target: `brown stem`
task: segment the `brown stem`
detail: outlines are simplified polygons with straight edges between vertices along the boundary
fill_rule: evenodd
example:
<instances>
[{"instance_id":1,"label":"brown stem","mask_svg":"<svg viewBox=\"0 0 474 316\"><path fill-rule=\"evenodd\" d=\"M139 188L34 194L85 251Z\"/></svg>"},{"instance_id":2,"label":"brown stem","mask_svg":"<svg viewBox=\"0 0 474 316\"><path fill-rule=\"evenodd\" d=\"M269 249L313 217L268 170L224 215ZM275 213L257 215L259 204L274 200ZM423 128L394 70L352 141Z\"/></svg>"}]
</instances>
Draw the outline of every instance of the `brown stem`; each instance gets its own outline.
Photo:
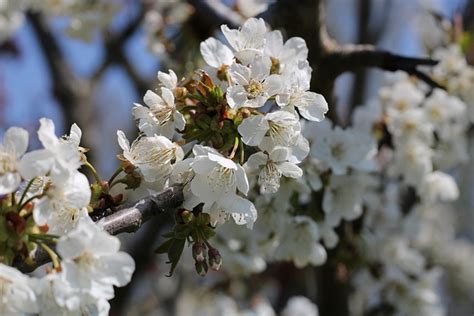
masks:
<instances>
[{"instance_id":1,"label":"brown stem","mask_svg":"<svg viewBox=\"0 0 474 316\"><path fill-rule=\"evenodd\" d=\"M149 196L140 200L130 207L124 208L100 220L100 223L107 232L113 235L125 232L136 232L142 225L145 222L156 216L175 209L183 202L183 198L182 185L175 185L166 189L155 195ZM34 255L32 265L22 261L13 265L23 272L31 272L40 266L49 262L50 259L46 252L38 249Z\"/></svg>"}]
</instances>

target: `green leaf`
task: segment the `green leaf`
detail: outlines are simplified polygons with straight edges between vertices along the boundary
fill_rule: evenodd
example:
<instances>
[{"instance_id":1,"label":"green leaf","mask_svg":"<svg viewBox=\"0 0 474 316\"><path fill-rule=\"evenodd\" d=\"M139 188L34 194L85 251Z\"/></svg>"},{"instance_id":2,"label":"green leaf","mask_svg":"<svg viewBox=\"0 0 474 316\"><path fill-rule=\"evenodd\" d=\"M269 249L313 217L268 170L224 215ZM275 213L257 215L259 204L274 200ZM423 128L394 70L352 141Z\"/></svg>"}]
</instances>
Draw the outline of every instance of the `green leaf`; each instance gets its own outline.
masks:
<instances>
[{"instance_id":1,"label":"green leaf","mask_svg":"<svg viewBox=\"0 0 474 316\"><path fill-rule=\"evenodd\" d=\"M175 228L175 238L180 239L186 239L189 235L191 231L191 227L187 225L177 225Z\"/></svg>"},{"instance_id":2,"label":"green leaf","mask_svg":"<svg viewBox=\"0 0 474 316\"><path fill-rule=\"evenodd\" d=\"M216 230L208 226L203 228L202 229L202 235L208 240L215 236L216 234Z\"/></svg>"},{"instance_id":3,"label":"green leaf","mask_svg":"<svg viewBox=\"0 0 474 316\"><path fill-rule=\"evenodd\" d=\"M172 242L168 251L168 255L169 261L167 262L171 264L171 265L169 273L167 276L171 277L179 261L183 251L186 241L186 239L172 239Z\"/></svg>"},{"instance_id":4,"label":"green leaf","mask_svg":"<svg viewBox=\"0 0 474 316\"><path fill-rule=\"evenodd\" d=\"M158 254L160 254L167 253L169 250L173 241L173 239L172 238L165 241L159 246L157 248L154 252Z\"/></svg>"}]
</instances>

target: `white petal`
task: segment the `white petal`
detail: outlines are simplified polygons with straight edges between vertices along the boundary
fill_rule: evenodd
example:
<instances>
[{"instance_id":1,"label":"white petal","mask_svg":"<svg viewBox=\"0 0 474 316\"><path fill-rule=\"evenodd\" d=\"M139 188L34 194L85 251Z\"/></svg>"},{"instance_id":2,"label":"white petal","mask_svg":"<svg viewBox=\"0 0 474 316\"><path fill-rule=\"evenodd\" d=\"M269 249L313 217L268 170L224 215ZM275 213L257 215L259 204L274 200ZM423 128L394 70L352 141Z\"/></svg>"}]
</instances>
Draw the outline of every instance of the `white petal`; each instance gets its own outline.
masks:
<instances>
[{"instance_id":1,"label":"white petal","mask_svg":"<svg viewBox=\"0 0 474 316\"><path fill-rule=\"evenodd\" d=\"M221 28L221 30L224 35L231 46L235 49L240 49L240 32L239 30L231 29L226 25L222 25Z\"/></svg>"},{"instance_id":2,"label":"white petal","mask_svg":"<svg viewBox=\"0 0 474 316\"><path fill-rule=\"evenodd\" d=\"M205 41L200 44L200 50L204 60L210 66L215 68L219 68L223 65L231 65L233 58L233 54L231 50L226 46L216 39L211 37Z\"/></svg>"},{"instance_id":3,"label":"white petal","mask_svg":"<svg viewBox=\"0 0 474 316\"><path fill-rule=\"evenodd\" d=\"M281 93L276 96L276 100L277 104L281 107L288 105L288 104L290 101L290 96L292 96L288 93Z\"/></svg>"},{"instance_id":4,"label":"white petal","mask_svg":"<svg viewBox=\"0 0 474 316\"><path fill-rule=\"evenodd\" d=\"M163 105L164 103L163 99L157 94L154 92L148 89L144 96L143 100L145 103L147 105L151 107L158 105Z\"/></svg>"},{"instance_id":5,"label":"white petal","mask_svg":"<svg viewBox=\"0 0 474 316\"><path fill-rule=\"evenodd\" d=\"M17 127L10 127L5 133L3 143L5 147L8 151L15 152L17 158L24 154L26 151L28 146L28 142L29 134L25 129Z\"/></svg>"},{"instance_id":6,"label":"white petal","mask_svg":"<svg viewBox=\"0 0 474 316\"><path fill-rule=\"evenodd\" d=\"M89 183L87 177L83 174L79 172L75 172L68 180L64 185L65 185L64 193L69 205L76 208L82 208L87 207L90 201L91 196L91 192Z\"/></svg>"},{"instance_id":7,"label":"white petal","mask_svg":"<svg viewBox=\"0 0 474 316\"><path fill-rule=\"evenodd\" d=\"M221 197L225 187L219 186L213 186L209 181L208 177L205 175L196 175L191 182L191 190L193 194L200 198L200 200L206 204L206 205L210 205L214 202Z\"/></svg>"},{"instance_id":8,"label":"white petal","mask_svg":"<svg viewBox=\"0 0 474 316\"><path fill-rule=\"evenodd\" d=\"M270 96L273 96L281 92L282 92L283 83L282 82L281 76L277 75L269 75L265 80L263 85L264 85L265 92Z\"/></svg>"},{"instance_id":9,"label":"white petal","mask_svg":"<svg viewBox=\"0 0 474 316\"><path fill-rule=\"evenodd\" d=\"M267 56L256 57L255 60L250 64L251 74L252 78L253 78L259 81L263 81L267 76L269 76L272 63L269 57Z\"/></svg>"},{"instance_id":10,"label":"white petal","mask_svg":"<svg viewBox=\"0 0 474 316\"><path fill-rule=\"evenodd\" d=\"M230 73L232 80L239 84L240 85L244 86L248 84L251 78L251 70L250 68L240 64L234 63L233 63L230 68Z\"/></svg>"},{"instance_id":11,"label":"white petal","mask_svg":"<svg viewBox=\"0 0 474 316\"><path fill-rule=\"evenodd\" d=\"M52 156L50 151L43 149L39 150L36 150L25 154L19 162L18 169L23 178L27 180L33 179L34 177L46 175L51 169L54 163L54 157Z\"/></svg>"},{"instance_id":12,"label":"white petal","mask_svg":"<svg viewBox=\"0 0 474 316\"><path fill-rule=\"evenodd\" d=\"M44 118L40 118L40 127L38 131L38 136L41 142L45 148L52 148L58 144L60 142L55 134L55 127L53 121L49 119Z\"/></svg>"},{"instance_id":13,"label":"white petal","mask_svg":"<svg viewBox=\"0 0 474 316\"><path fill-rule=\"evenodd\" d=\"M228 212L231 213L234 220L237 225L247 225L247 227L251 229L253 225L257 218L257 211L253 203L246 199L236 195L222 199L219 201L221 206Z\"/></svg>"},{"instance_id":14,"label":"white petal","mask_svg":"<svg viewBox=\"0 0 474 316\"><path fill-rule=\"evenodd\" d=\"M5 173L7 174L0 175L0 195L8 194L11 193L16 190L19 186L21 182L21 178L19 174L15 173Z\"/></svg>"},{"instance_id":15,"label":"white petal","mask_svg":"<svg viewBox=\"0 0 474 316\"><path fill-rule=\"evenodd\" d=\"M36 204L35 202L35 207L33 211L33 217L36 224L41 226L47 224L50 217L50 215L53 209L50 198L45 197L40 199Z\"/></svg>"},{"instance_id":16,"label":"white petal","mask_svg":"<svg viewBox=\"0 0 474 316\"><path fill-rule=\"evenodd\" d=\"M243 106L244 106L247 101L247 98L248 94L244 87L240 85L236 85L238 86L232 86L227 89L226 98L230 107L233 109L237 109Z\"/></svg>"},{"instance_id":17,"label":"white petal","mask_svg":"<svg viewBox=\"0 0 474 316\"><path fill-rule=\"evenodd\" d=\"M306 60L308 55L308 49L305 40L299 37L293 37L288 39L284 45L283 53L281 57L281 62L286 62Z\"/></svg>"},{"instance_id":18,"label":"white petal","mask_svg":"<svg viewBox=\"0 0 474 316\"><path fill-rule=\"evenodd\" d=\"M157 76L159 80L165 87L169 89L173 89L176 88L177 84L177 77L173 70L169 70L169 74L159 71Z\"/></svg>"},{"instance_id":19,"label":"white petal","mask_svg":"<svg viewBox=\"0 0 474 316\"><path fill-rule=\"evenodd\" d=\"M286 147L279 146L275 146L273 150L271 151L270 155L270 159L275 162L278 162L287 161L290 155L290 150Z\"/></svg>"},{"instance_id":20,"label":"white petal","mask_svg":"<svg viewBox=\"0 0 474 316\"><path fill-rule=\"evenodd\" d=\"M255 115L257 116L252 116L243 120L243 121L238 127L238 132L242 137L242 141L246 144L250 146L258 146L262 140L269 128L269 125L267 121L264 116L260 115Z\"/></svg>"},{"instance_id":21,"label":"white petal","mask_svg":"<svg viewBox=\"0 0 474 316\"><path fill-rule=\"evenodd\" d=\"M237 169L235 173L237 182L237 189L245 195L247 195L249 190L249 184L247 176L245 172L245 171L241 165L237 164Z\"/></svg>"},{"instance_id":22,"label":"white petal","mask_svg":"<svg viewBox=\"0 0 474 316\"><path fill-rule=\"evenodd\" d=\"M129 141L122 130L117 130L117 137L119 145L125 153L130 151L130 145Z\"/></svg>"},{"instance_id":23,"label":"white petal","mask_svg":"<svg viewBox=\"0 0 474 316\"><path fill-rule=\"evenodd\" d=\"M101 280L102 282L116 286L123 286L130 282L133 273L135 269L135 263L132 257L128 254L124 252L118 252L101 258L101 263L103 267L107 273Z\"/></svg>"},{"instance_id":24,"label":"white petal","mask_svg":"<svg viewBox=\"0 0 474 316\"><path fill-rule=\"evenodd\" d=\"M303 174L303 172L301 168L294 164L289 162L282 162L278 164L278 168L282 173L284 176L294 178L300 178Z\"/></svg>"},{"instance_id":25,"label":"white petal","mask_svg":"<svg viewBox=\"0 0 474 316\"><path fill-rule=\"evenodd\" d=\"M214 162L210 161L209 157L205 156L199 156L194 158L190 165L191 165L192 169L198 174L207 175L217 166Z\"/></svg>"},{"instance_id":26,"label":"white petal","mask_svg":"<svg viewBox=\"0 0 474 316\"><path fill-rule=\"evenodd\" d=\"M76 146L79 146L80 144L81 139L82 135L82 132L78 125L74 123L71 127L69 137L70 141Z\"/></svg>"},{"instance_id":27,"label":"white petal","mask_svg":"<svg viewBox=\"0 0 474 316\"><path fill-rule=\"evenodd\" d=\"M167 88L163 87L161 89L162 93L162 97L164 101L165 101L167 105L174 108L175 107L174 98L173 92Z\"/></svg>"},{"instance_id":28,"label":"white petal","mask_svg":"<svg viewBox=\"0 0 474 316\"><path fill-rule=\"evenodd\" d=\"M324 115L328 112L328 104L325 99L322 95L311 92L305 92L298 101L294 105L298 107L300 112L303 117L309 120L320 122L324 119Z\"/></svg>"},{"instance_id":29,"label":"white petal","mask_svg":"<svg viewBox=\"0 0 474 316\"><path fill-rule=\"evenodd\" d=\"M262 152L258 152L253 154L248 158L248 159L244 166L244 168L250 172L255 172L259 170L261 166L266 164L268 160L268 155Z\"/></svg>"},{"instance_id":30,"label":"white petal","mask_svg":"<svg viewBox=\"0 0 474 316\"><path fill-rule=\"evenodd\" d=\"M237 168L237 166L233 161L218 154L212 153L208 153L209 160L216 162L222 166L229 169L236 170Z\"/></svg>"},{"instance_id":31,"label":"white petal","mask_svg":"<svg viewBox=\"0 0 474 316\"><path fill-rule=\"evenodd\" d=\"M291 162L298 163L304 160L308 155L310 151L310 147L309 142L304 136L300 134L297 138L295 144L292 146L291 151L291 158L289 159Z\"/></svg>"},{"instance_id":32,"label":"white petal","mask_svg":"<svg viewBox=\"0 0 474 316\"><path fill-rule=\"evenodd\" d=\"M175 125L176 128L180 131L184 130L186 123L185 117L179 111L175 111L174 114L173 118Z\"/></svg>"},{"instance_id":33,"label":"white petal","mask_svg":"<svg viewBox=\"0 0 474 316\"><path fill-rule=\"evenodd\" d=\"M278 57L281 52L282 52L283 48L283 37L281 32L277 30L276 31L272 31L266 34L265 37L265 53L269 56L274 57Z\"/></svg>"}]
</instances>

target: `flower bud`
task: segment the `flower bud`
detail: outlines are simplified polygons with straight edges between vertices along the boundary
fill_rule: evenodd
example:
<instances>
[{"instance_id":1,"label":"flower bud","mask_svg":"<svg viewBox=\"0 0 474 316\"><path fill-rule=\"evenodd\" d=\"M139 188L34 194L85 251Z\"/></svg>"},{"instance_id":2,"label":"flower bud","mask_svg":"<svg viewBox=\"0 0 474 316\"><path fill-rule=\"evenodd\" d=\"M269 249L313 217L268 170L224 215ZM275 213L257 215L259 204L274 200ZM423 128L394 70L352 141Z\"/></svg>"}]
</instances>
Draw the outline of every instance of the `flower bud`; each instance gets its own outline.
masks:
<instances>
[{"instance_id":1,"label":"flower bud","mask_svg":"<svg viewBox=\"0 0 474 316\"><path fill-rule=\"evenodd\" d=\"M108 191L109 189L109 185L108 181L103 180L103 181L100 182L100 187L103 189L101 190Z\"/></svg>"},{"instance_id":2,"label":"flower bud","mask_svg":"<svg viewBox=\"0 0 474 316\"><path fill-rule=\"evenodd\" d=\"M249 110L245 108L241 110L240 113L242 117L243 118L247 118L251 116L251 114L250 110Z\"/></svg>"},{"instance_id":3,"label":"flower bud","mask_svg":"<svg viewBox=\"0 0 474 316\"><path fill-rule=\"evenodd\" d=\"M112 197L114 205L116 205L120 204L123 200L123 194L121 193L119 194L118 194Z\"/></svg>"},{"instance_id":4,"label":"flower bud","mask_svg":"<svg viewBox=\"0 0 474 316\"><path fill-rule=\"evenodd\" d=\"M222 81L227 81L228 77L228 71L230 67L227 65L223 65L222 67L218 69L217 74L218 79Z\"/></svg>"},{"instance_id":5,"label":"flower bud","mask_svg":"<svg viewBox=\"0 0 474 316\"><path fill-rule=\"evenodd\" d=\"M184 223L188 223L192 221L194 217L193 213L188 210L184 210L181 214L181 216L183 220Z\"/></svg>"},{"instance_id":6,"label":"flower bud","mask_svg":"<svg viewBox=\"0 0 474 316\"><path fill-rule=\"evenodd\" d=\"M208 270L208 266L206 262L204 261L202 262L196 262L195 265L196 271L199 275L203 277L207 274Z\"/></svg>"},{"instance_id":7,"label":"flower bud","mask_svg":"<svg viewBox=\"0 0 474 316\"><path fill-rule=\"evenodd\" d=\"M216 248L209 248L208 253L209 260L208 258L210 268L215 271L218 271L220 268L222 264L222 258L219 252Z\"/></svg>"},{"instance_id":8,"label":"flower bud","mask_svg":"<svg viewBox=\"0 0 474 316\"><path fill-rule=\"evenodd\" d=\"M192 247L192 255L196 262L204 262L205 260L205 247L203 243L199 242L195 242Z\"/></svg>"},{"instance_id":9,"label":"flower bud","mask_svg":"<svg viewBox=\"0 0 474 316\"><path fill-rule=\"evenodd\" d=\"M180 100L186 97L188 93L188 90L184 87L178 87L175 89L176 99L179 100Z\"/></svg>"},{"instance_id":10,"label":"flower bud","mask_svg":"<svg viewBox=\"0 0 474 316\"><path fill-rule=\"evenodd\" d=\"M26 222L18 213L12 212L8 212L6 215L6 219L7 227L14 231L19 235L23 234L26 228Z\"/></svg>"}]
</instances>

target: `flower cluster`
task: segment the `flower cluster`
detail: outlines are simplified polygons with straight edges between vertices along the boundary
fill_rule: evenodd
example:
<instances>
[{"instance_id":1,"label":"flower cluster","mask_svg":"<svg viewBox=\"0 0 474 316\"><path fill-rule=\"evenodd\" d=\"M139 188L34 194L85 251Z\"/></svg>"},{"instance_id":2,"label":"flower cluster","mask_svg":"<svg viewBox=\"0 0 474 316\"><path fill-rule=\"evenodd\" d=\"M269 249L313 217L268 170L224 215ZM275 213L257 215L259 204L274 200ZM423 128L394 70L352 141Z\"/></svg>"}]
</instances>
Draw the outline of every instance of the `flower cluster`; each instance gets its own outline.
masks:
<instances>
[{"instance_id":1,"label":"flower cluster","mask_svg":"<svg viewBox=\"0 0 474 316\"><path fill-rule=\"evenodd\" d=\"M457 259L455 264L448 264L443 249L451 249L451 258L459 257L462 242L455 239L451 208L447 208L445 203L458 199L459 190L454 177L447 172L467 160L466 137L470 122L469 109L461 95L447 92L436 88L431 90L426 86L403 74L397 74L388 84L381 88L378 99L357 110L354 117L354 126L364 130L372 130L378 137L380 146L378 157L381 175L385 178L383 182L375 183L366 194L366 212L361 235L362 239L358 244L365 267L358 270L354 279L355 290L351 298L351 308L356 315L362 315L370 311L383 308L404 314L431 315L446 315L438 289L441 279L441 272L457 274L465 269ZM439 79L442 73L446 74L448 65L455 68L464 62L455 60L451 54L441 56L439 65L433 68L434 76ZM467 258L472 251L467 247L462 258ZM454 272L453 265L459 269Z\"/></svg>"},{"instance_id":2,"label":"flower cluster","mask_svg":"<svg viewBox=\"0 0 474 316\"><path fill-rule=\"evenodd\" d=\"M214 227L232 218L235 223L252 227L257 218L257 208L247 197L254 186L252 181L255 176L259 193L272 194L279 190L282 178L298 179L304 175L299 165L310 152L309 141L303 136L300 116L308 120L320 122L328 110L328 105L322 96L309 90L311 75L311 69L307 60L308 51L304 39L294 38L284 41L281 32L268 30L263 20L253 18L246 21L240 29L231 29L224 25L221 29L229 46L212 37L201 43L200 49L207 66L190 77L179 80L172 70L158 73L159 89L147 91L143 100L145 105L135 104L133 114L141 133L131 146L122 131L118 133L119 144L125 152L120 156L123 171L127 174L126 184L131 188L143 187L150 192L156 192L171 184L178 183L184 184L184 208L192 212L196 218L201 213L210 215L210 224ZM192 240L200 245L203 241L199 234Z\"/></svg>"},{"instance_id":3,"label":"flower cluster","mask_svg":"<svg viewBox=\"0 0 474 316\"><path fill-rule=\"evenodd\" d=\"M0 310L7 315L25 313L55 314L71 313L107 315L109 307L108 300L114 297L113 286L123 286L129 282L134 269L134 261L127 253L119 252L120 242L116 237L111 236L92 221L88 214L93 208L89 205L94 199L89 182L86 176L78 171L81 166L88 163L84 154L84 149L80 147L81 131L77 125L72 126L70 134L60 138L56 137L54 123L48 119L41 119L38 137L44 148L27 152L29 135L23 128L11 127L5 134L0 149L0 285L3 289L0 301ZM28 263L41 251L48 254L54 265L43 277L28 277L9 265L19 260Z\"/></svg>"}]
</instances>

